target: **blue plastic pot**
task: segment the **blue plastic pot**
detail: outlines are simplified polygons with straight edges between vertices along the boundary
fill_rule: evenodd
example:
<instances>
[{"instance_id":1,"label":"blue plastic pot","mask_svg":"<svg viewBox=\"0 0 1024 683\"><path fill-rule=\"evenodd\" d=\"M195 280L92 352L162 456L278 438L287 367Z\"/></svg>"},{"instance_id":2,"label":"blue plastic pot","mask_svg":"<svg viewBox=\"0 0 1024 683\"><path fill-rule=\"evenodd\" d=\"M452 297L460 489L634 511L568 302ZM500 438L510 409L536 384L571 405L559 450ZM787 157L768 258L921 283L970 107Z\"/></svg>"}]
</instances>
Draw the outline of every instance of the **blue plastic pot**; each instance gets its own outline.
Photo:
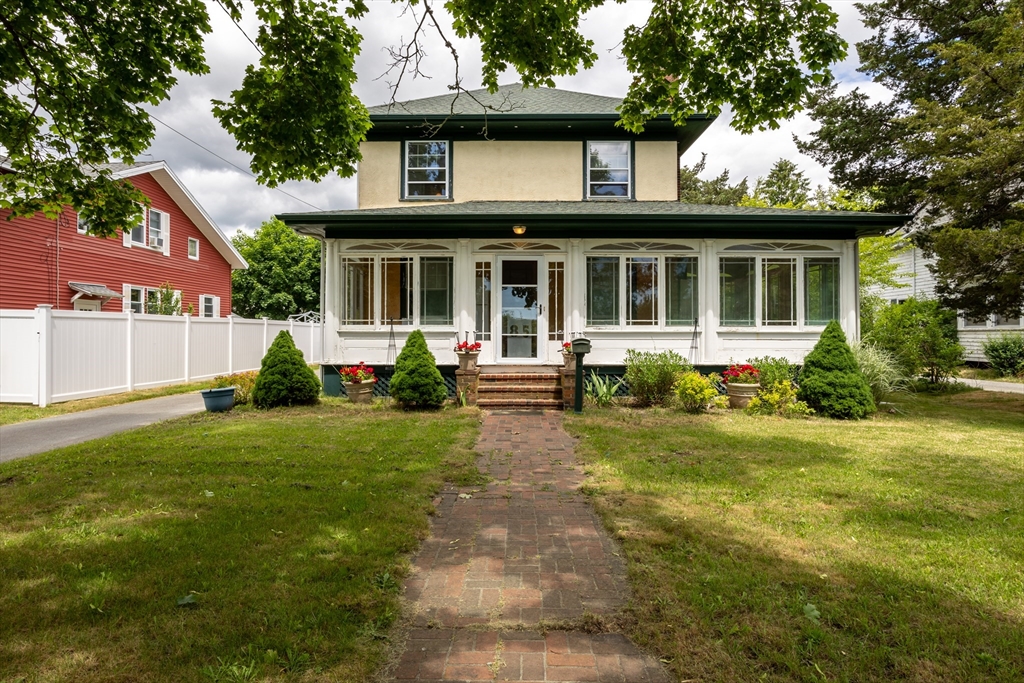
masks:
<instances>
[{"instance_id":1,"label":"blue plastic pot","mask_svg":"<svg viewBox=\"0 0 1024 683\"><path fill-rule=\"evenodd\" d=\"M210 412L222 412L230 410L233 407L235 387L230 387L209 389L200 391L203 397L206 410Z\"/></svg>"}]
</instances>

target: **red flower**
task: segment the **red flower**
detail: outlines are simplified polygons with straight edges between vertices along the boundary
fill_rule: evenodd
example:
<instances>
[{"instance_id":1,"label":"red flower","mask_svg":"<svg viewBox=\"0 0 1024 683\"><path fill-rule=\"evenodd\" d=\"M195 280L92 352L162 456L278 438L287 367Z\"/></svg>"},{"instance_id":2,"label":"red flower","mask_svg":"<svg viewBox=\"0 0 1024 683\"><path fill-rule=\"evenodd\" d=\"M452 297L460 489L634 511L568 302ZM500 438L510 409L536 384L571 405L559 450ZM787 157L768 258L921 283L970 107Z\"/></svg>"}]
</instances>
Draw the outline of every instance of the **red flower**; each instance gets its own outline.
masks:
<instances>
[{"instance_id":1,"label":"red flower","mask_svg":"<svg viewBox=\"0 0 1024 683\"><path fill-rule=\"evenodd\" d=\"M351 383L373 383L377 381L372 367L366 366L365 362L361 361L358 365L347 367L342 367L339 371L343 381Z\"/></svg>"},{"instance_id":2,"label":"red flower","mask_svg":"<svg viewBox=\"0 0 1024 683\"><path fill-rule=\"evenodd\" d=\"M455 347L455 352L475 352L480 350L482 346L481 342L475 342L471 344L467 341L459 342Z\"/></svg>"},{"instance_id":3,"label":"red flower","mask_svg":"<svg viewBox=\"0 0 1024 683\"><path fill-rule=\"evenodd\" d=\"M759 383L759 370L755 367L749 364L737 365L734 364L722 373L723 383L734 382L738 384L755 384Z\"/></svg>"}]
</instances>

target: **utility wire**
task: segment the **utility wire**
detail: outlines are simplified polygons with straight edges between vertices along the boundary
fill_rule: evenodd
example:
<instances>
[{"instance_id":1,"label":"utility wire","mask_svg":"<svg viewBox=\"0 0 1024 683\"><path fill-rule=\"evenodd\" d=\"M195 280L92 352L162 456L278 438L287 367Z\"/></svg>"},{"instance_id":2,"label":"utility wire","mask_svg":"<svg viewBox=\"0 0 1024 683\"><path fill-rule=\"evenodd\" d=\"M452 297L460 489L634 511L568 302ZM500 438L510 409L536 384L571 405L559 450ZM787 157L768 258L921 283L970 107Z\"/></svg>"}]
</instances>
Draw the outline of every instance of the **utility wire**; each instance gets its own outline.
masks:
<instances>
[{"instance_id":1,"label":"utility wire","mask_svg":"<svg viewBox=\"0 0 1024 683\"><path fill-rule=\"evenodd\" d=\"M238 22L235 19L224 5L218 0L217 3L232 22L258 52L262 55L264 54L260 47L248 35Z\"/></svg>"},{"instance_id":2,"label":"utility wire","mask_svg":"<svg viewBox=\"0 0 1024 683\"><path fill-rule=\"evenodd\" d=\"M148 113L150 117L170 130L210 154L245 174L253 178L258 180L255 175L248 170L241 167L228 160L187 136L161 120L151 113ZM276 188L270 188L285 195L318 211L322 211L322 209L304 200L281 189Z\"/></svg>"}]
</instances>

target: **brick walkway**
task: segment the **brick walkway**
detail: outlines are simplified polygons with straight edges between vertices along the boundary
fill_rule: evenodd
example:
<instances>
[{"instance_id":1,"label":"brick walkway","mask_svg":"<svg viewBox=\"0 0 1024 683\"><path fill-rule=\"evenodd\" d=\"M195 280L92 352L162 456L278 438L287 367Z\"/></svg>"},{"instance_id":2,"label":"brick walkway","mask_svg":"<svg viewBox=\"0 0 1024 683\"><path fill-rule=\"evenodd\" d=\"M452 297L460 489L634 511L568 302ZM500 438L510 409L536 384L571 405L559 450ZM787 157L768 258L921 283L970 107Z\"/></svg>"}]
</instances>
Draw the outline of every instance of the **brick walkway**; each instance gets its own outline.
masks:
<instances>
[{"instance_id":1,"label":"brick walkway","mask_svg":"<svg viewBox=\"0 0 1024 683\"><path fill-rule=\"evenodd\" d=\"M443 681L599 681L634 682L670 680L656 660L639 652L622 634L590 634L569 630L584 614L611 615L623 605L629 596L623 561L586 500L577 490L584 478L573 459L573 440L561 429L561 412L505 412L486 413L478 446L481 469L494 480L485 490L447 488L434 502L439 513L406 581L406 596L415 611L406 649L395 672L396 680Z\"/></svg>"}]
</instances>

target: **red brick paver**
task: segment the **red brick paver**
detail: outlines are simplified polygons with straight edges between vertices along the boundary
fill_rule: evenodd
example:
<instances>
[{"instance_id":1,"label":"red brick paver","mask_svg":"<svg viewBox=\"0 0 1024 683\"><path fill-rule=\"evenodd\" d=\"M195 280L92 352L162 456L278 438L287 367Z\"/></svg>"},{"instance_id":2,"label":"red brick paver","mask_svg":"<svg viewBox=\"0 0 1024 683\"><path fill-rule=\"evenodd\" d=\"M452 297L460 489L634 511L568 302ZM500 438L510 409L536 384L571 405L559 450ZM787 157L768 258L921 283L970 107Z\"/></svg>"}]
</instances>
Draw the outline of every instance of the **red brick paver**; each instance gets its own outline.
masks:
<instances>
[{"instance_id":1,"label":"red brick paver","mask_svg":"<svg viewBox=\"0 0 1024 683\"><path fill-rule=\"evenodd\" d=\"M478 446L480 469L494 479L488 486L468 489L447 488L434 502L439 514L432 520L431 534L414 561L413 571L406 583L406 596L415 612L407 646L395 672L396 680L441 681L513 680L518 681L665 681L669 680L657 661L641 653L621 634L590 634L556 630L559 621L576 619L586 612L597 615L615 613L629 598L624 563L583 495L577 491L584 478L573 457L573 440L561 429L561 412L507 412L486 413ZM545 634L528 629L545 622Z\"/></svg>"}]
</instances>

